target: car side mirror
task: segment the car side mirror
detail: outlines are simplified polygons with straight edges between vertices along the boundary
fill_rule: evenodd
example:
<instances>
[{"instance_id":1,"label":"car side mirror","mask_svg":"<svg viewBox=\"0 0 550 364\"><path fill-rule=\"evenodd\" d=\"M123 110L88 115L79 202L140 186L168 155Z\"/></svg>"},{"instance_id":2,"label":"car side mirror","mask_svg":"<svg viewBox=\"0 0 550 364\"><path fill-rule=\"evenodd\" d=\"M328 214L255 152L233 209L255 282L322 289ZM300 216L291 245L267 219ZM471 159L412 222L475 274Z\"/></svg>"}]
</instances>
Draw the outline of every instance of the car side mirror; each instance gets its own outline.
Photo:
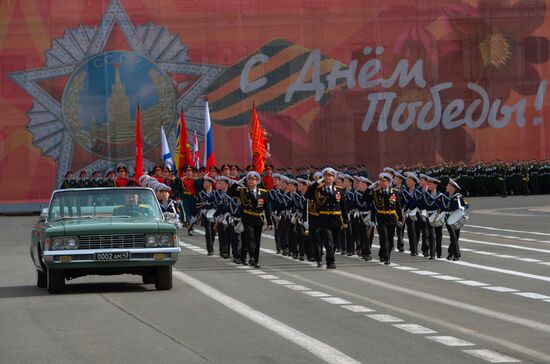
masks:
<instances>
[{"instance_id":1,"label":"car side mirror","mask_svg":"<svg viewBox=\"0 0 550 364\"><path fill-rule=\"evenodd\" d=\"M45 223L47 221L48 215L48 208L43 208L41 211L39 218L39 223Z\"/></svg>"}]
</instances>

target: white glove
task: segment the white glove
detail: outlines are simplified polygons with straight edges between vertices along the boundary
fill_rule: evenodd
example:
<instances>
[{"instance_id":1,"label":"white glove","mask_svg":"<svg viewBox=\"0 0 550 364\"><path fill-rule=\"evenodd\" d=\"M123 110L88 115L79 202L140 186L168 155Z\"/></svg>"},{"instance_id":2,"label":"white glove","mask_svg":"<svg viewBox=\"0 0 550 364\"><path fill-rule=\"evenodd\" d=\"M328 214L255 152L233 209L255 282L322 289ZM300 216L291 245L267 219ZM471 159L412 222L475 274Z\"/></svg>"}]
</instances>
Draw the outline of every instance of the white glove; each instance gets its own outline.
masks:
<instances>
[{"instance_id":1,"label":"white glove","mask_svg":"<svg viewBox=\"0 0 550 364\"><path fill-rule=\"evenodd\" d=\"M308 230L309 226L309 223L306 221L305 221L301 224L303 225L304 229Z\"/></svg>"}]
</instances>

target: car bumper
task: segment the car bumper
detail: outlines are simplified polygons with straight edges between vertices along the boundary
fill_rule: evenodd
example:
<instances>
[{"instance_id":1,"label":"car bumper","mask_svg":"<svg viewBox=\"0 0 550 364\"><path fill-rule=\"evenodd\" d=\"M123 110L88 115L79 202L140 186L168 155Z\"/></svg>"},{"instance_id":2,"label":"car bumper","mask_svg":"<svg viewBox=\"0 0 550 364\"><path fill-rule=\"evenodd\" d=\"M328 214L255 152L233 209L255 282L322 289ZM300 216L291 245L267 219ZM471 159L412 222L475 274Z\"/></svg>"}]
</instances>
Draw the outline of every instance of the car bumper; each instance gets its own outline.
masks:
<instances>
[{"instance_id":1,"label":"car bumper","mask_svg":"<svg viewBox=\"0 0 550 364\"><path fill-rule=\"evenodd\" d=\"M140 248L124 249L78 250L65 250L45 251L43 254L43 261L46 266L51 269L95 268L151 267L175 264L178 259L181 252L181 247L165 247L161 248ZM96 260L96 253L130 253L130 258L121 260Z\"/></svg>"}]
</instances>

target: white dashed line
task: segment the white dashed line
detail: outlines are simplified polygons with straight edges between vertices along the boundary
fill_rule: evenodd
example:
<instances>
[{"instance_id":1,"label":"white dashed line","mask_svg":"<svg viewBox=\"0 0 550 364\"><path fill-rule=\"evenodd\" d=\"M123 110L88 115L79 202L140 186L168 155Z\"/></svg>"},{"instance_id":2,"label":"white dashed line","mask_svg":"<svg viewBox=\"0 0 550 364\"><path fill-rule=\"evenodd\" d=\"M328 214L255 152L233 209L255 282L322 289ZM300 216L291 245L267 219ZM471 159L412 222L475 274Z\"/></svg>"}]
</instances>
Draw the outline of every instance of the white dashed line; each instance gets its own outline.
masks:
<instances>
[{"instance_id":1,"label":"white dashed line","mask_svg":"<svg viewBox=\"0 0 550 364\"><path fill-rule=\"evenodd\" d=\"M463 278L455 277L456 276L444 275L438 275L433 277L439 279L443 280L452 281L457 281L464 280Z\"/></svg>"},{"instance_id":2,"label":"white dashed line","mask_svg":"<svg viewBox=\"0 0 550 364\"><path fill-rule=\"evenodd\" d=\"M450 336L431 336L426 338L437 342L447 346L472 346L476 345L472 343L467 341Z\"/></svg>"},{"instance_id":3,"label":"white dashed line","mask_svg":"<svg viewBox=\"0 0 550 364\"><path fill-rule=\"evenodd\" d=\"M330 297L330 295L326 293L318 291L303 291L304 294L314 297Z\"/></svg>"},{"instance_id":4,"label":"white dashed line","mask_svg":"<svg viewBox=\"0 0 550 364\"><path fill-rule=\"evenodd\" d=\"M485 251L472 250L472 252L477 253L475 254L486 255L497 255L497 253Z\"/></svg>"},{"instance_id":5,"label":"white dashed line","mask_svg":"<svg viewBox=\"0 0 550 364\"><path fill-rule=\"evenodd\" d=\"M430 271L422 270L419 270L415 271L411 271L411 272L419 275L430 276L440 275L441 274L436 272Z\"/></svg>"},{"instance_id":6,"label":"white dashed line","mask_svg":"<svg viewBox=\"0 0 550 364\"><path fill-rule=\"evenodd\" d=\"M278 279L280 278L274 275L271 275L267 274L265 275L258 275L260 278L268 280L274 279Z\"/></svg>"},{"instance_id":7,"label":"white dashed line","mask_svg":"<svg viewBox=\"0 0 550 364\"><path fill-rule=\"evenodd\" d=\"M322 300L329 303L337 305L347 305L351 304L351 302L341 298L337 297L329 297L325 298L319 298Z\"/></svg>"},{"instance_id":8,"label":"white dashed line","mask_svg":"<svg viewBox=\"0 0 550 364\"><path fill-rule=\"evenodd\" d=\"M520 360L515 359L499 353L495 352L491 350L483 349L478 349L474 350L464 350L462 351L477 358L485 360L492 363L513 363L520 362Z\"/></svg>"},{"instance_id":9,"label":"white dashed line","mask_svg":"<svg viewBox=\"0 0 550 364\"><path fill-rule=\"evenodd\" d=\"M487 286L485 287L481 287L484 289L491 290L491 291L507 293L513 292L517 292L519 290L510 288L499 286Z\"/></svg>"},{"instance_id":10,"label":"white dashed line","mask_svg":"<svg viewBox=\"0 0 550 364\"><path fill-rule=\"evenodd\" d=\"M267 274L264 271L260 270L255 270L251 269L247 271L249 273L254 275L258 275Z\"/></svg>"},{"instance_id":11,"label":"white dashed line","mask_svg":"<svg viewBox=\"0 0 550 364\"><path fill-rule=\"evenodd\" d=\"M290 285L294 284L293 282L286 280L282 280L282 279L280 280L271 280L271 282L279 285Z\"/></svg>"},{"instance_id":12,"label":"white dashed line","mask_svg":"<svg viewBox=\"0 0 550 364\"><path fill-rule=\"evenodd\" d=\"M512 294L516 295L534 299L550 299L550 296L543 295L541 294L530 292L519 292L515 293Z\"/></svg>"},{"instance_id":13,"label":"white dashed line","mask_svg":"<svg viewBox=\"0 0 550 364\"><path fill-rule=\"evenodd\" d=\"M433 334L437 333L437 331L415 324L394 324L393 326L413 334Z\"/></svg>"},{"instance_id":14,"label":"white dashed line","mask_svg":"<svg viewBox=\"0 0 550 364\"><path fill-rule=\"evenodd\" d=\"M365 316L380 322L389 323L398 322L402 322L403 320L399 318L386 314L372 314L368 315L365 315Z\"/></svg>"},{"instance_id":15,"label":"white dashed line","mask_svg":"<svg viewBox=\"0 0 550 364\"><path fill-rule=\"evenodd\" d=\"M406 266L394 266L395 270L396 269L407 271L415 271L419 269L415 268Z\"/></svg>"},{"instance_id":16,"label":"white dashed line","mask_svg":"<svg viewBox=\"0 0 550 364\"><path fill-rule=\"evenodd\" d=\"M302 285L295 284L293 285L287 285L286 287L296 291L308 291L311 289L307 287Z\"/></svg>"},{"instance_id":17,"label":"white dashed line","mask_svg":"<svg viewBox=\"0 0 550 364\"><path fill-rule=\"evenodd\" d=\"M488 286L489 284L476 281L472 280L465 280L461 281L456 281L456 283L460 283L461 284L475 287Z\"/></svg>"},{"instance_id":18,"label":"white dashed line","mask_svg":"<svg viewBox=\"0 0 550 364\"><path fill-rule=\"evenodd\" d=\"M340 307L349 310L353 312L360 313L371 312L375 312L375 310L373 309L368 308L364 306L358 305L345 305Z\"/></svg>"},{"instance_id":19,"label":"white dashed line","mask_svg":"<svg viewBox=\"0 0 550 364\"><path fill-rule=\"evenodd\" d=\"M530 258L520 258L518 259L525 262L534 263L538 263L542 262L541 260Z\"/></svg>"}]
</instances>

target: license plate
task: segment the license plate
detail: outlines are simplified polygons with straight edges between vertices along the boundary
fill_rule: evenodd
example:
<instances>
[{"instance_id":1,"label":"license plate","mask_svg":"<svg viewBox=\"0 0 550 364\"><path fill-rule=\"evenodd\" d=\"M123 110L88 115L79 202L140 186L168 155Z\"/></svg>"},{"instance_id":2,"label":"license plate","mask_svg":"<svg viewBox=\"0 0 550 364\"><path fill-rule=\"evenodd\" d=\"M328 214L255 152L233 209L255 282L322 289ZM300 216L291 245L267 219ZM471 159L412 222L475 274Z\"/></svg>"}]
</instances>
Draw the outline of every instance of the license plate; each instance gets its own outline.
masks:
<instances>
[{"instance_id":1,"label":"license plate","mask_svg":"<svg viewBox=\"0 0 550 364\"><path fill-rule=\"evenodd\" d=\"M105 252L103 253L95 253L95 260L98 261L111 261L128 260L132 257L131 256L130 252Z\"/></svg>"}]
</instances>

